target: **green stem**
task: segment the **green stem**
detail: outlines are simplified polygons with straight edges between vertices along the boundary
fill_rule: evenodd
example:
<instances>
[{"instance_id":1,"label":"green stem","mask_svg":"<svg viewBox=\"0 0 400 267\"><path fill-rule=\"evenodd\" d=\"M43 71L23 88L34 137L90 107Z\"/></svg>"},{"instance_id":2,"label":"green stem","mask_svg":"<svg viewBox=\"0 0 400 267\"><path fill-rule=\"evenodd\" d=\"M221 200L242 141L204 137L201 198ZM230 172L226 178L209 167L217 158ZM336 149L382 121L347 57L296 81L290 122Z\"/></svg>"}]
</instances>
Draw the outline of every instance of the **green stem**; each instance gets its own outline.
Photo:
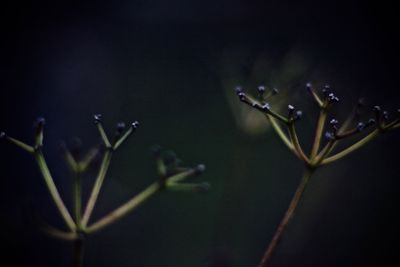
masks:
<instances>
[{"instance_id":1,"label":"green stem","mask_svg":"<svg viewBox=\"0 0 400 267\"><path fill-rule=\"evenodd\" d=\"M335 161L353 152L361 147L367 143L375 138L380 132L380 130L379 129L375 129L375 130L354 144L340 152L332 156L325 159L321 162L321 165L327 164Z\"/></svg>"},{"instance_id":2,"label":"green stem","mask_svg":"<svg viewBox=\"0 0 400 267\"><path fill-rule=\"evenodd\" d=\"M294 122L289 122L288 124L289 134L291 141L293 144L296 151L296 155L307 164L309 163L309 159L308 158L303 151L299 142L296 131Z\"/></svg>"},{"instance_id":3,"label":"green stem","mask_svg":"<svg viewBox=\"0 0 400 267\"><path fill-rule=\"evenodd\" d=\"M112 150L111 149L107 149L104 155L100 168L99 172L94 185L90 196L88 201L82 218L82 222L81 223L83 228L86 227L92 213L98 197L101 188L110 164L112 154Z\"/></svg>"},{"instance_id":4,"label":"green stem","mask_svg":"<svg viewBox=\"0 0 400 267\"><path fill-rule=\"evenodd\" d=\"M310 157L312 160L318 153L318 151L320 146L321 138L324 128L325 122L327 117L327 113L325 108L322 108L320 112L320 113L317 124L315 134L314 142L312 146Z\"/></svg>"},{"instance_id":5,"label":"green stem","mask_svg":"<svg viewBox=\"0 0 400 267\"><path fill-rule=\"evenodd\" d=\"M268 118L272 126L276 132L283 142L289 149L295 153L297 153L293 145L287 136L282 129L282 128L278 123L275 118L271 117L273 116L267 114L267 118Z\"/></svg>"},{"instance_id":6,"label":"green stem","mask_svg":"<svg viewBox=\"0 0 400 267\"><path fill-rule=\"evenodd\" d=\"M116 221L135 209L143 203L160 190L160 182L154 182L144 190L140 193L135 196L127 202L115 210L111 212L95 223L87 227L85 232L89 234L97 231Z\"/></svg>"},{"instance_id":7,"label":"green stem","mask_svg":"<svg viewBox=\"0 0 400 267\"><path fill-rule=\"evenodd\" d=\"M265 267L269 263L274 252L287 226L292 218L297 207L302 197L309 180L313 172L312 170L306 169L303 174L300 184L299 184L295 193L286 212L275 233L266 250L260 263L257 267Z\"/></svg>"},{"instance_id":8,"label":"green stem","mask_svg":"<svg viewBox=\"0 0 400 267\"><path fill-rule=\"evenodd\" d=\"M21 141L11 137L7 136L6 135L6 139L13 144L28 152L29 153L34 153L34 148L32 146L28 145L25 143Z\"/></svg>"},{"instance_id":9,"label":"green stem","mask_svg":"<svg viewBox=\"0 0 400 267\"><path fill-rule=\"evenodd\" d=\"M74 208L74 212L75 220L77 225L77 229L80 230L82 229L81 220L81 213L82 199L81 180L81 172L79 171L77 171L73 180L73 194Z\"/></svg>"},{"instance_id":10,"label":"green stem","mask_svg":"<svg viewBox=\"0 0 400 267\"><path fill-rule=\"evenodd\" d=\"M83 265L83 261L84 243L84 238L83 236L79 236L78 238L73 241L73 267L82 267Z\"/></svg>"},{"instance_id":11,"label":"green stem","mask_svg":"<svg viewBox=\"0 0 400 267\"><path fill-rule=\"evenodd\" d=\"M40 149L39 149L35 151L34 155L39 168L45 181L45 183L56 206L58 210L65 222L68 227L71 231L75 231L76 226L73 220L62 199L61 198L53 179L51 175L43 154Z\"/></svg>"}]
</instances>

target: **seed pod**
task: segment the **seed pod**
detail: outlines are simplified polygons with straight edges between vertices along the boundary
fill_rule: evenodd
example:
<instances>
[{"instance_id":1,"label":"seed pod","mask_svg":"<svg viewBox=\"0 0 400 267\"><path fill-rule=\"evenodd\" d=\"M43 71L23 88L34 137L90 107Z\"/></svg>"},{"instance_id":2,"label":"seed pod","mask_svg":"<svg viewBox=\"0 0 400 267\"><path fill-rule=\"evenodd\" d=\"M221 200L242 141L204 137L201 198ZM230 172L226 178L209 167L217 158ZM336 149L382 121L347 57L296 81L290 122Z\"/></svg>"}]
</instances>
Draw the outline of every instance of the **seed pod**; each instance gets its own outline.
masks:
<instances>
[{"instance_id":1,"label":"seed pod","mask_svg":"<svg viewBox=\"0 0 400 267\"><path fill-rule=\"evenodd\" d=\"M195 167L194 172L195 170L195 175L198 175L204 172L206 168L204 164L199 164L199 165Z\"/></svg>"},{"instance_id":2,"label":"seed pod","mask_svg":"<svg viewBox=\"0 0 400 267\"><path fill-rule=\"evenodd\" d=\"M92 117L94 117L94 120L95 124L100 123L102 119L102 114L96 114Z\"/></svg>"},{"instance_id":3,"label":"seed pod","mask_svg":"<svg viewBox=\"0 0 400 267\"><path fill-rule=\"evenodd\" d=\"M294 120L300 120L302 116L302 112L303 111L300 110L296 111L296 112L294 116Z\"/></svg>"},{"instance_id":4,"label":"seed pod","mask_svg":"<svg viewBox=\"0 0 400 267\"><path fill-rule=\"evenodd\" d=\"M307 85L305 86L308 91L312 91L313 89L312 84L309 82L305 84Z\"/></svg>"},{"instance_id":5,"label":"seed pod","mask_svg":"<svg viewBox=\"0 0 400 267\"><path fill-rule=\"evenodd\" d=\"M117 124L116 129L118 134L121 134L124 130L126 128L126 124L124 122L120 122L118 123Z\"/></svg>"},{"instance_id":6,"label":"seed pod","mask_svg":"<svg viewBox=\"0 0 400 267\"><path fill-rule=\"evenodd\" d=\"M258 92L260 95L261 96L264 94L266 89L265 86L261 85L257 87Z\"/></svg>"},{"instance_id":7,"label":"seed pod","mask_svg":"<svg viewBox=\"0 0 400 267\"><path fill-rule=\"evenodd\" d=\"M266 103L261 107L263 111L269 111L270 110L270 106L269 103Z\"/></svg>"},{"instance_id":8,"label":"seed pod","mask_svg":"<svg viewBox=\"0 0 400 267\"><path fill-rule=\"evenodd\" d=\"M140 123L137 121L135 121L131 123L131 127L135 130L139 127Z\"/></svg>"},{"instance_id":9,"label":"seed pod","mask_svg":"<svg viewBox=\"0 0 400 267\"><path fill-rule=\"evenodd\" d=\"M363 122L359 122L356 127L358 131L360 131L364 130L366 126Z\"/></svg>"},{"instance_id":10,"label":"seed pod","mask_svg":"<svg viewBox=\"0 0 400 267\"><path fill-rule=\"evenodd\" d=\"M325 138L329 140L334 140L335 138L335 136L333 132L330 132L328 130L325 134Z\"/></svg>"},{"instance_id":11,"label":"seed pod","mask_svg":"<svg viewBox=\"0 0 400 267\"><path fill-rule=\"evenodd\" d=\"M235 89L236 94L240 95L238 94L243 92L243 88L240 86L236 86Z\"/></svg>"},{"instance_id":12,"label":"seed pod","mask_svg":"<svg viewBox=\"0 0 400 267\"><path fill-rule=\"evenodd\" d=\"M330 123L329 121L330 125L335 126L338 124L338 119L337 121L334 117L333 119L331 119Z\"/></svg>"}]
</instances>

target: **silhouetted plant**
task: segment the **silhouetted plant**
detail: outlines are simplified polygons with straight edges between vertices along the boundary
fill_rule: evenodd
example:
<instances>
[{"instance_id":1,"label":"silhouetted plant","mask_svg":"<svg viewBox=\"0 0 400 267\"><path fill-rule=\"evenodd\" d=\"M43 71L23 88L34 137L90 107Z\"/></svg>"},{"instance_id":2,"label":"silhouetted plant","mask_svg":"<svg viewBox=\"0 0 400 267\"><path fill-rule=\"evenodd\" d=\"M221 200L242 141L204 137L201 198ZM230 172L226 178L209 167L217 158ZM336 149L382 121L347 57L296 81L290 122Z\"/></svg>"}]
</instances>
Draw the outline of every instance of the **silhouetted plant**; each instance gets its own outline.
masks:
<instances>
[{"instance_id":1,"label":"silhouetted plant","mask_svg":"<svg viewBox=\"0 0 400 267\"><path fill-rule=\"evenodd\" d=\"M288 148L292 152L304 163L304 172L300 182L286 212L266 250L258 267L264 267L269 263L276 248L302 197L311 176L317 169L323 166L334 162L346 156L360 148L381 134L395 129L400 128L400 109L396 118L389 122L388 111L382 111L379 106L373 107L374 117L365 122L357 121L359 109L363 104L359 101L358 105L343 123L339 127L339 121L335 118L328 118L329 112L332 106L339 102L339 98L332 92L330 86L327 85L323 87L322 94L317 93L309 82L306 87L319 108L319 115L316 127L314 139L310 153L306 154L299 140L296 129L296 123L302 118L302 111L296 110L294 106L288 104L288 113L284 115L279 114L273 110L268 102L269 98L278 92L274 89L267 92L265 86L258 86L258 97L252 97L245 93L241 87L236 87L236 93L241 101L264 114L270 123L272 127ZM350 139L353 143L346 148L336 152L334 148L343 140L354 136L360 136L358 140Z\"/></svg>"},{"instance_id":2,"label":"silhouetted plant","mask_svg":"<svg viewBox=\"0 0 400 267\"><path fill-rule=\"evenodd\" d=\"M46 232L59 239L74 241L74 253L73 266L83 266L83 242L86 236L100 230L125 216L158 192L165 190L175 191L206 192L209 188L208 183L184 183L187 178L199 175L205 170L205 166L201 164L193 168L180 167L180 161L173 152L162 152L159 147L154 147L153 151L157 168L158 179L122 205L95 222L89 223L112 158L114 153L138 127L139 123L135 121L126 129L125 123L118 123L113 138L110 140L103 127L100 114L95 114L94 120L102 140L102 146L91 149L84 157L80 157L74 149L68 149L66 145L63 145L66 161L73 174L73 216L68 210L55 184L45 159L43 151L44 129L45 122L44 118L38 118L35 123L34 146L29 145L2 132L0 134L0 139L4 139L33 155L39 168L52 199L68 230L66 231L47 225L43 228ZM84 209L82 211L82 201L81 178L83 173L87 171L89 167L99 153L103 156L98 173L88 200Z\"/></svg>"}]
</instances>

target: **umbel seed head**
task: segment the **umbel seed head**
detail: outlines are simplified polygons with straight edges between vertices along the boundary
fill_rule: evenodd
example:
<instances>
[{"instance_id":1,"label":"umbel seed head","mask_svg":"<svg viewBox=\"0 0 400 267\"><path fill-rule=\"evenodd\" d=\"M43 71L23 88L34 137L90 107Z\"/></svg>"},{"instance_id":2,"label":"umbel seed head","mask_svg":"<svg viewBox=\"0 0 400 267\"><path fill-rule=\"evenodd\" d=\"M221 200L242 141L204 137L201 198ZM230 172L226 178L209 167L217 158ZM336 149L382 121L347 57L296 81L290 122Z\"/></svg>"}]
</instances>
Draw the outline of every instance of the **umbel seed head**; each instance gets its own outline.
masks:
<instances>
[{"instance_id":1,"label":"umbel seed head","mask_svg":"<svg viewBox=\"0 0 400 267\"><path fill-rule=\"evenodd\" d=\"M0 132L0 139L4 139L6 137L6 133L4 132Z\"/></svg>"}]
</instances>

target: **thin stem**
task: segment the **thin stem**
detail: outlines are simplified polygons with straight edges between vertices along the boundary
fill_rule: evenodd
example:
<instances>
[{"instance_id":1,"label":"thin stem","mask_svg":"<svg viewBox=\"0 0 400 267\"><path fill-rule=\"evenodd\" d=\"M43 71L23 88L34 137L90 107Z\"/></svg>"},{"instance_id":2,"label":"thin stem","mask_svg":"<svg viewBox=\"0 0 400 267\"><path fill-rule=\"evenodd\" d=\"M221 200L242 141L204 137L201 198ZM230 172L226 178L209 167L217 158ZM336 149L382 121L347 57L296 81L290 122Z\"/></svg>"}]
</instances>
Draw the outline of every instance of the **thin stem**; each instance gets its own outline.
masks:
<instances>
[{"instance_id":1,"label":"thin stem","mask_svg":"<svg viewBox=\"0 0 400 267\"><path fill-rule=\"evenodd\" d=\"M87 227L85 232L89 234L97 231L116 221L135 209L147 200L157 192L159 191L161 187L159 182L154 182L144 190L140 193L135 196L127 202L121 206L99 220L95 223Z\"/></svg>"},{"instance_id":2,"label":"thin stem","mask_svg":"<svg viewBox=\"0 0 400 267\"><path fill-rule=\"evenodd\" d=\"M84 243L84 238L83 236L79 236L78 238L74 240L73 245L73 267L82 267L83 265L83 261Z\"/></svg>"},{"instance_id":3,"label":"thin stem","mask_svg":"<svg viewBox=\"0 0 400 267\"><path fill-rule=\"evenodd\" d=\"M61 198L53 179L51 175L43 154L40 149L35 151L34 155L39 168L45 181L45 183L56 206L58 210L65 222L68 227L71 231L75 231L76 226L73 220L62 199Z\"/></svg>"},{"instance_id":4,"label":"thin stem","mask_svg":"<svg viewBox=\"0 0 400 267\"><path fill-rule=\"evenodd\" d=\"M265 267L269 263L274 252L288 224L293 216L296 209L302 197L309 180L313 172L309 169L306 169L303 174L300 184L299 184L295 193L286 212L275 233L266 250L260 263L258 267Z\"/></svg>"},{"instance_id":5,"label":"thin stem","mask_svg":"<svg viewBox=\"0 0 400 267\"><path fill-rule=\"evenodd\" d=\"M107 136L107 134L106 134L101 122L97 122L96 124L101 137L104 143L107 148L110 148L111 146L110 142Z\"/></svg>"},{"instance_id":6,"label":"thin stem","mask_svg":"<svg viewBox=\"0 0 400 267\"><path fill-rule=\"evenodd\" d=\"M281 139L286 146L292 151L296 154L296 150L295 150L293 145L287 136L282 129L282 128L278 123L275 118L274 119L271 115L267 114L267 117L275 131Z\"/></svg>"},{"instance_id":7,"label":"thin stem","mask_svg":"<svg viewBox=\"0 0 400 267\"><path fill-rule=\"evenodd\" d=\"M361 147L370 141L374 139L378 135L380 131L379 129L375 129L375 130L354 144L340 152L332 156L325 159L321 162L321 165L327 164L335 161L353 152Z\"/></svg>"},{"instance_id":8,"label":"thin stem","mask_svg":"<svg viewBox=\"0 0 400 267\"><path fill-rule=\"evenodd\" d=\"M81 180L81 172L79 171L75 173L75 177L73 179L73 192L74 210L74 214L77 227L77 229L81 230L81 213L82 199Z\"/></svg>"},{"instance_id":9,"label":"thin stem","mask_svg":"<svg viewBox=\"0 0 400 267\"><path fill-rule=\"evenodd\" d=\"M133 129L134 128L130 127L121 138L118 139L113 146L114 151L115 150L119 148L118 147L133 133Z\"/></svg>"},{"instance_id":10,"label":"thin stem","mask_svg":"<svg viewBox=\"0 0 400 267\"><path fill-rule=\"evenodd\" d=\"M21 141L11 137L7 136L6 135L6 139L10 142L24 150L28 152L29 153L34 153L34 148L31 146Z\"/></svg>"},{"instance_id":11,"label":"thin stem","mask_svg":"<svg viewBox=\"0 0 400 267\"><path fill-rule=\"evenodd\" d=\"M288 123L289 133L291 140L297 153L296 153L298 157L302 160L307 163L309 163L309 159L308 158L303 151L300 144L297 136L294 122L293 121Z\"/></svg>"},{"instance_id":12,"label":"thin stem","mask_svg":"<svg viewBox=\"0 0 400 267\"><path fill-rule=\"evenodd\" d=\"M314 167L317 167L326 157L332 151L334 147L337 143L339 141L335 140L330 140L324 147L316 157L311 161L311 165Z\"/></svg>"},{"instance_id":13,"label":"thin stem","mask_svg":"<svg viewBox=\"0 0 400 267\"><path fill-rule=\"evenodd\" d=\"M315 132L315 136L313 145L312 146L310 157L312 160L318 153L318 151L320 146L321 138L324 128L325 122L327 117L327 113L325 108L321 108Z\"/></svg>"},{"instance_id":14,"label":"thin stem","mask_svg":"<svg viewBox=\"0 0 400 267\"><path fill-rule=\"evenodd\" d=\"M82 219L82 228L86 227L92 213L98 197L101 188L110 164L112 154L112 150L108 149L107 149L104 155L100 168L99 172L94 185L90 196L85 209Z\"/></svg>"}]
</instances>

